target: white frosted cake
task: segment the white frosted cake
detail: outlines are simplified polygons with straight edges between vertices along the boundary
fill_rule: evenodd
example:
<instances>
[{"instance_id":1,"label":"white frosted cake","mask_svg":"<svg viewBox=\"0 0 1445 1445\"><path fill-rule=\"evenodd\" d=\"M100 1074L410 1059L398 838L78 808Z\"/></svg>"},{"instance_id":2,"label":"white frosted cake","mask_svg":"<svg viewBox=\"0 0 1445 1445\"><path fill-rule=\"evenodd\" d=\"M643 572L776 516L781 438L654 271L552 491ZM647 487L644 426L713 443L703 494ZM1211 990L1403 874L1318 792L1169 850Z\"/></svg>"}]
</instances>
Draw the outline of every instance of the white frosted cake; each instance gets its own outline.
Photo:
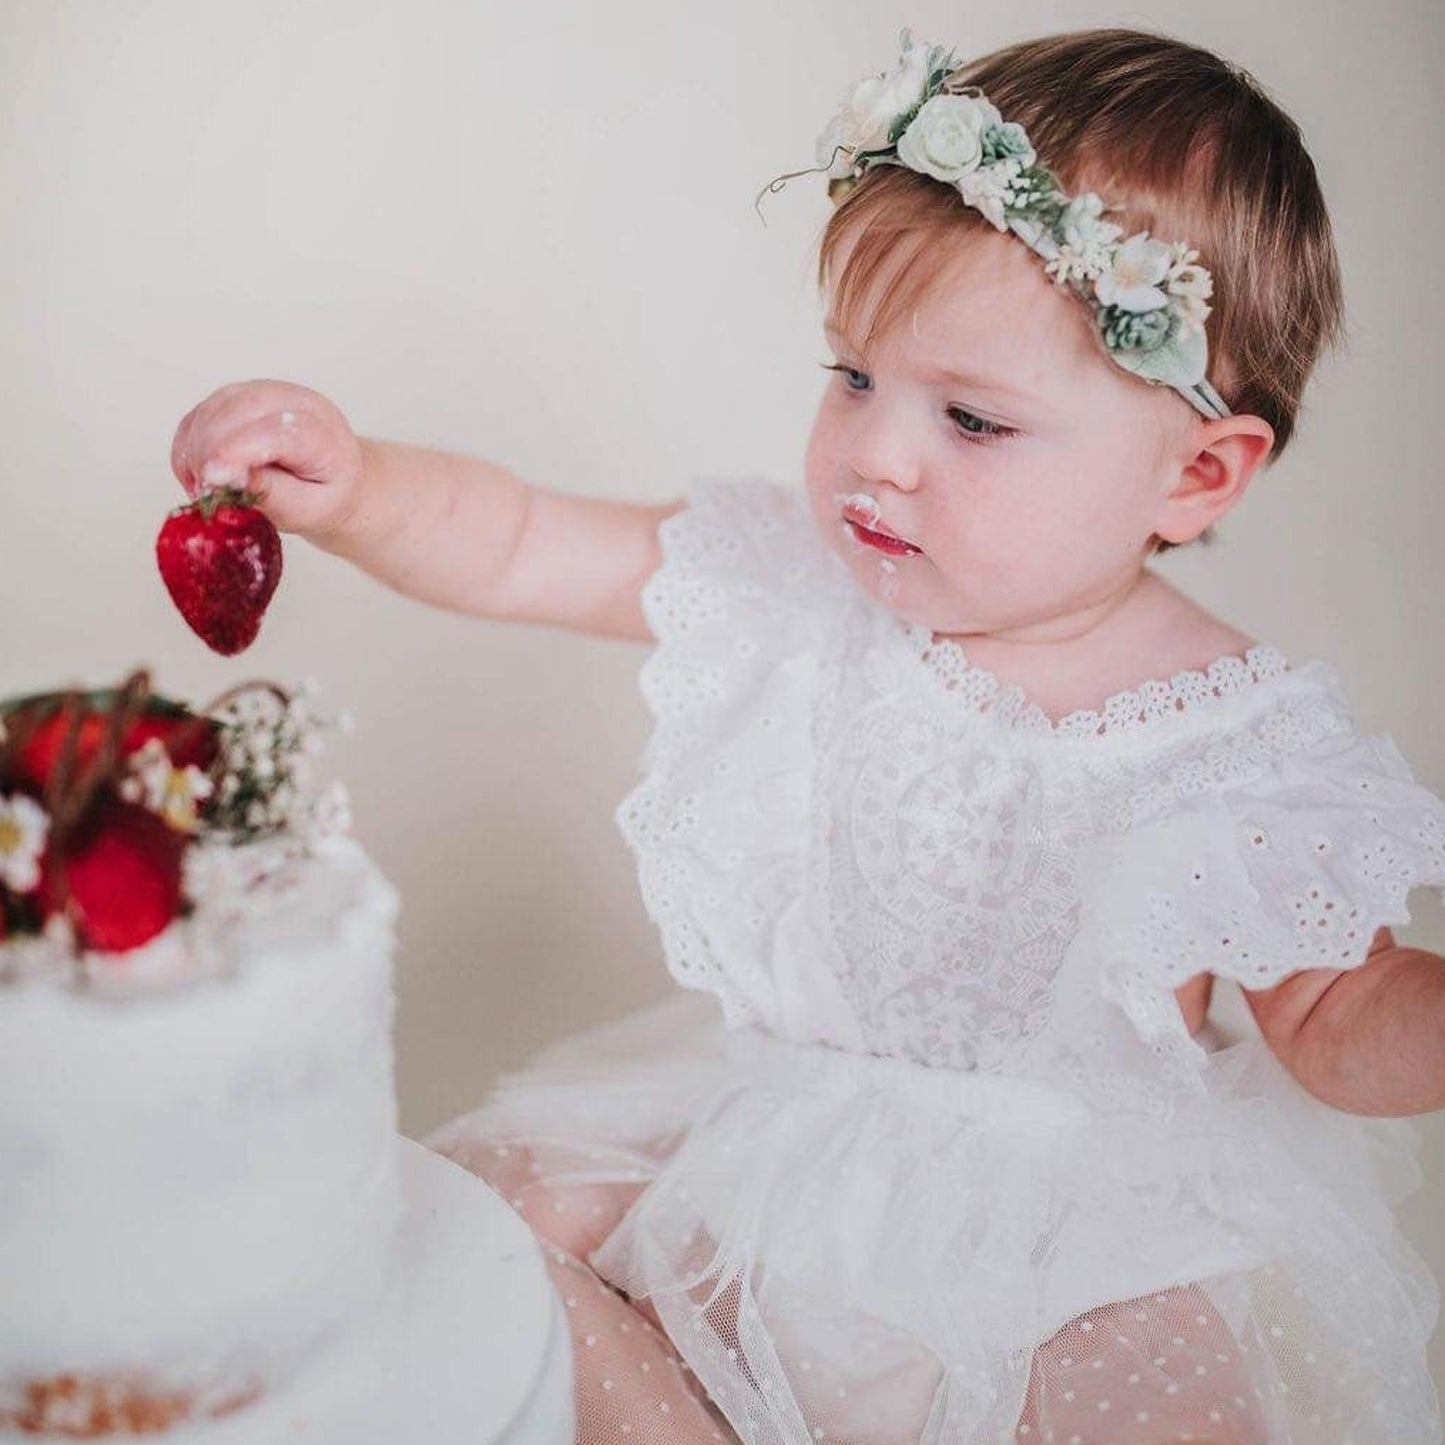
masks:
<instances>
[{"instance_id":1,"label":"white frosted cake","mask_svg":"<svg viewBox=\"0 0 1445 1445\"><path fill-rule=\"evenodd\" d=\"M382 1286L399 1208L392 1053L394 891L351 837L335 794L312 800L302 777L312 732L305 700L258 688L195 715L148 694L143 674L111 693L30 698L0 708L0 1210L0 1434L90 1436L157 1433L243 1410L281 1389L364 1316Z\"/></svg>"}]
</instances>

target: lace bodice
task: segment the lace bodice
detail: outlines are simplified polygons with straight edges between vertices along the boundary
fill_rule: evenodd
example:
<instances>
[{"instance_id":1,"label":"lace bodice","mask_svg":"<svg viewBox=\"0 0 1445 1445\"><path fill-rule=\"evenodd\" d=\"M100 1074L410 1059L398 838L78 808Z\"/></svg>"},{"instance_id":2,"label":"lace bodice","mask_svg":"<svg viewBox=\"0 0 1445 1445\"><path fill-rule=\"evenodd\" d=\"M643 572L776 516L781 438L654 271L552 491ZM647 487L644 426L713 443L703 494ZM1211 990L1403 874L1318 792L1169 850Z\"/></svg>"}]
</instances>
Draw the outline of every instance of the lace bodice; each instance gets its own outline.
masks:
<instances>
[{"instance_id":1,"label":"lace bodice","mask_svg":"<svg viewBox=\"0 0 1445 1445\"><path fill-rule=\"evenodd\" d=\"M1261 987L1300 967L1357 965L1379 924L1407 921L1404 896L1415 883L1445 884L1445 805L1417 783L1389 737L1358 738L1335 670L1321 660L1294 667L1269 644L1110 697L1104 707L1051 720L1020 691L970 663L961 648L891 614L864 592L818 535L802 493L762 479L698 479L685 509L662 523L663 560L641 597L658 645L642 669L642 689L656 720L639 783L618 808L618 824L637 856L644 902L662 934L668 967L680 984L716 993L730 1023L754 1023L785 1037L957 1069L1104 1075L1121 1049L1183 1068L1191 1052L1170 991L1203 968Z\"/></svg>"}]
</instances>

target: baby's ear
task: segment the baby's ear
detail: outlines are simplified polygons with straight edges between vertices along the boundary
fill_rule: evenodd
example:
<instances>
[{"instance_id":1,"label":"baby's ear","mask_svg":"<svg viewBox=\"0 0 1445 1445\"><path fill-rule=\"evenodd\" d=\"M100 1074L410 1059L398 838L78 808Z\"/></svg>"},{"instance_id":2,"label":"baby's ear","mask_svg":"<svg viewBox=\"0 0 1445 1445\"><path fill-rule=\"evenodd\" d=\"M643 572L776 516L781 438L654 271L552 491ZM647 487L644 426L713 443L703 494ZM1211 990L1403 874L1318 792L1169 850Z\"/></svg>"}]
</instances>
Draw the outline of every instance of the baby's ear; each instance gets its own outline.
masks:
<instances>
[{"instance_id":1,"label":"baby's ear","mask_svg":"<svg viewBox=\"0 0 1445 1445\"><path fill-rule=\"evenodd\" d=\"M1154 530L1164 541L1180 544L1191 541L1240 502L1254 474L1267 461L1274 443L1274 429L1261 417L1245 414L1201 421L1181 442L1174 485L1163 502Z\"/></svg>"}]
</instances>

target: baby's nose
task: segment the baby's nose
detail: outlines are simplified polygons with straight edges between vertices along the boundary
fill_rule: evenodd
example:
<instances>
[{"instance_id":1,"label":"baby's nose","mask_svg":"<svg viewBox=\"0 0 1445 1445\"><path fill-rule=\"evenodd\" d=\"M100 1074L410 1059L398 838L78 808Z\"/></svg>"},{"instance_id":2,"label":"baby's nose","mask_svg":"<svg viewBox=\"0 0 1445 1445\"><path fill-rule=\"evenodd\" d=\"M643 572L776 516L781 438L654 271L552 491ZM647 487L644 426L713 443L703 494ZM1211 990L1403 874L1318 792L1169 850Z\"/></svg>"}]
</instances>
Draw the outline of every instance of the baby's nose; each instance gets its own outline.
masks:
<instances>
[{"instance_id":1,"label":"baby's nose","mask_svg":"<svg viewBox=\"0 0 1445 1445\"><path fill-rule=\"evenodd\" d=\"M861 485L876 492L877 486L886 485L909 493L917 487L920 469L916 450L902 429L879 418L862 423L852 437L849 452L849 465Z\"/></svg>"}]
</instances>

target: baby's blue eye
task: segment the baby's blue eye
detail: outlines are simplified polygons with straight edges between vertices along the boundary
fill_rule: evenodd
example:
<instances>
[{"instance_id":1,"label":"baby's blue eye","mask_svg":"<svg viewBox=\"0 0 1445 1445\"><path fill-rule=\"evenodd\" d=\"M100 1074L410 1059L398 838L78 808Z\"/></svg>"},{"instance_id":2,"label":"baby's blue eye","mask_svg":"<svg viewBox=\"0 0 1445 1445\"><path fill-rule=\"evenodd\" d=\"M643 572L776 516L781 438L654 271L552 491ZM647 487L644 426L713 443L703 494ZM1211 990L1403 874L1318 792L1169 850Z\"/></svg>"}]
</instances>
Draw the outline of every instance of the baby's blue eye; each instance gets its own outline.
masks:
<instances>
[{"instance_id":1,"label":"baby's blue eye","mask_svg":"<svg viewBox=\"0 0 1445 1445\"><path fill-rule=\"evenodd\" d=\"M960 433L971 440L986 443L1016 435L1013 429L977 416L961 407L954 406L947 408L947 413ZM871 383L866 373L839 363L821 363L824 369L841 374L848 390L858 392L866 391Z\"/></svg>"},{"instance_id":2,"label":"baby's blue eye","mask_svg":"<svg viewBox=\"0 0 1445 1445\"><path fill-rule=\"evenodd\" d=\"M968 435L984 438L1002 436L1010 434L1008 429L979 417L959 407L951 407L948 413L961 431ZM972 426L965 423L977 423Z\"/></svg>"},{"instance_id":3,"label":"baby's blue eye","mask_svg":"<svg viewBox=\"0 0 1445 1445\"><path fill-rule=\"evenodd\" d=\"M835 363L831 364L823 363L825 369L842 374L845 382L849 389L859 391L866 390L868 378L862 372L844 365ZM857 385L854 381L861 381L864 385Z\"/></svg>"}]
</instances>

